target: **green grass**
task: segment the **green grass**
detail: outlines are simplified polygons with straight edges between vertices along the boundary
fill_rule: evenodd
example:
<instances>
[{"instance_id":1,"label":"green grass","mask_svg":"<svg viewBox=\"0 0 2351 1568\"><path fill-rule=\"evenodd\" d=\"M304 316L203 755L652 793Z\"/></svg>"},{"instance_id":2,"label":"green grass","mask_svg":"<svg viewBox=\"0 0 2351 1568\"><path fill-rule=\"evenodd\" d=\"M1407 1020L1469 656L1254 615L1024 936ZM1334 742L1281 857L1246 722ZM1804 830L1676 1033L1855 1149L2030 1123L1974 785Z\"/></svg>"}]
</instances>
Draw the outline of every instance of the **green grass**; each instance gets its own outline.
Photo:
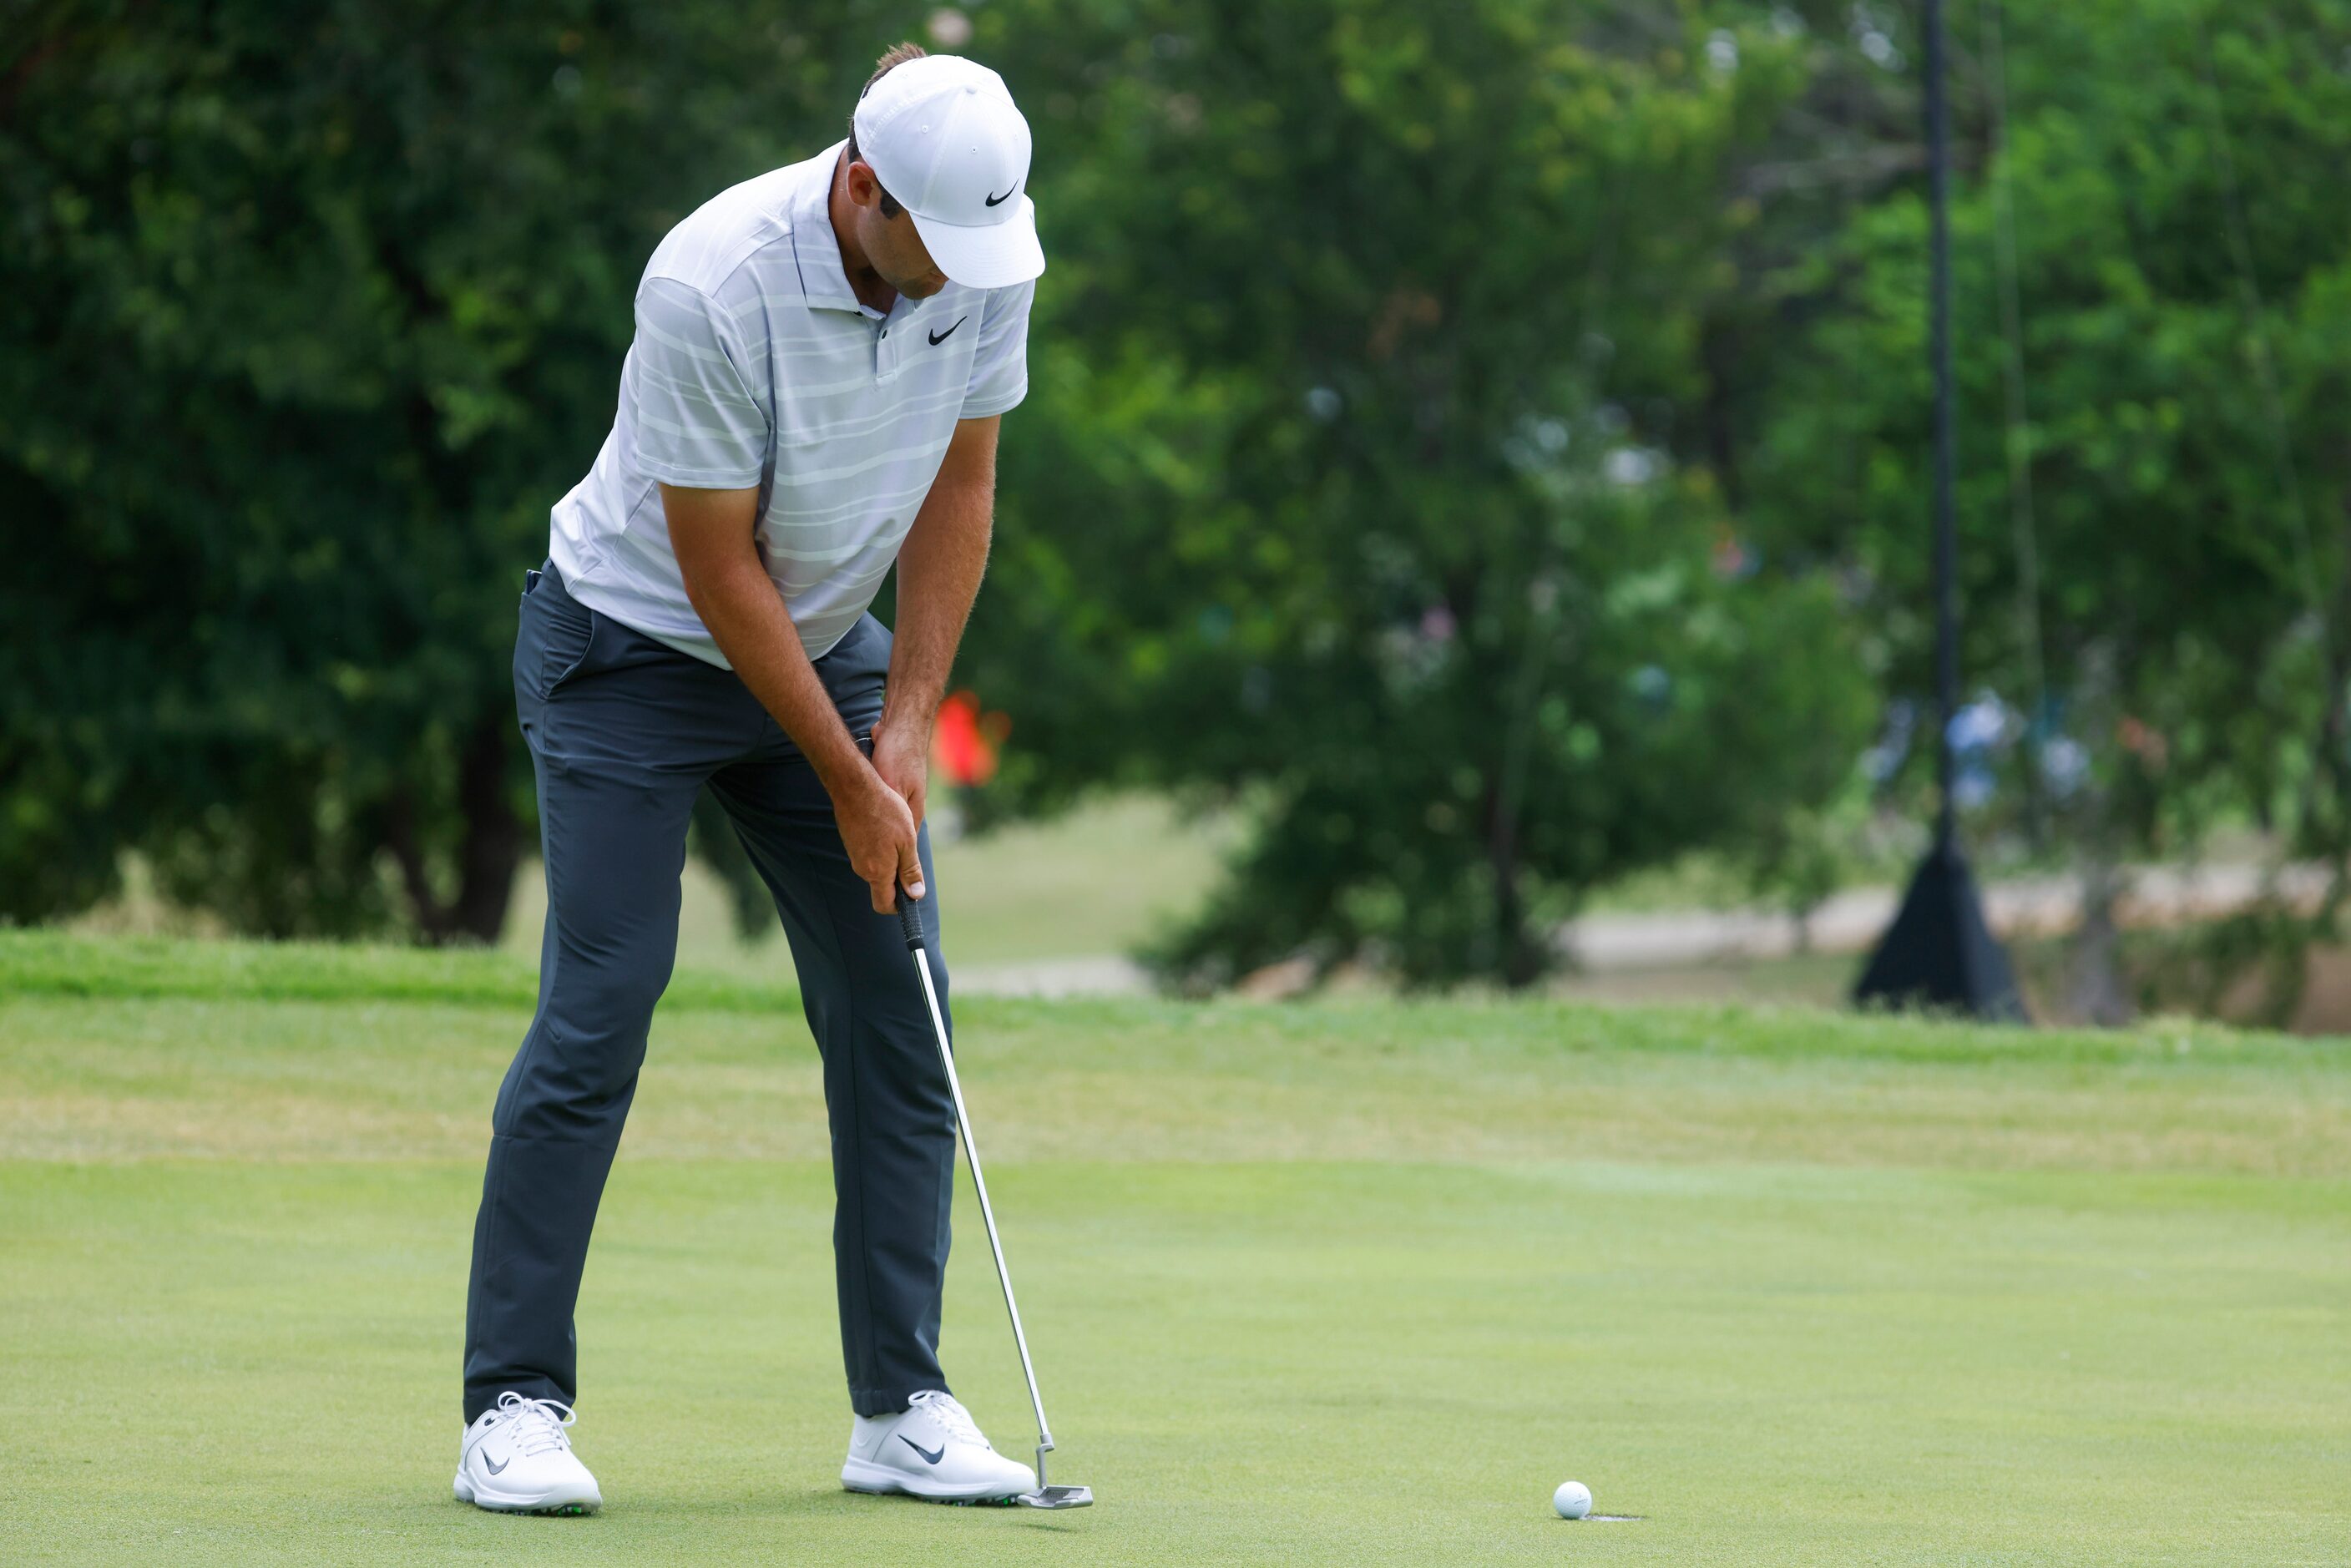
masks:
<instances>
[{"instance_id":1,"label":"green grass","mask_svg":"<svg viewBox=\"0 0 2351 1568\"><path fill-rule=\"evenodd\" d=\"M1070 1515L945 1509L842 1494L834 1479L847 1425L832 1320L829 1176L815 1053L783 986L685 971L664 1006L583 1294L580 1449L605 1486L608 1511L576 1521L493 1518L449 1500L465 1268L489 1098L529 1009L530 971L511 956L95 940L0 934L0 1560L44 1562L903 1562L1009 1563L2345 1563L2351 1550L2351 1045L2172 1023L2128 1033L2014 1032L1792 1012L1342 999L1298 1005L965 1001L962 1056L1070 1479L1095 1486L1102 1506ZM959 1391L1006 1450L1024 1443L1025 1401L967 1202L943 1346ZM1569 1525L1549 1516L1550 1490L1572 1475L1638 1523Z\"/></svg>"},{"instance_id":2,"label":"green grass","mask_svg":"<svg viewBox=\"0 0 2351 1568\"><path fill-rule=\"evenodd\" d=\"M169 997L269 1000L403 1001L532 1008L538 988L537 966L507 953L479 949L404 950L314 942L248 943L185 940L162 936L93 936L51 929L0 933L0 995L78 997L110 999ZM687 969L676 975L665 998L679 1009L766 1010L797 1006L797 989L786 974L763 981L726 973Z\"/></svg>"}]
</instances>

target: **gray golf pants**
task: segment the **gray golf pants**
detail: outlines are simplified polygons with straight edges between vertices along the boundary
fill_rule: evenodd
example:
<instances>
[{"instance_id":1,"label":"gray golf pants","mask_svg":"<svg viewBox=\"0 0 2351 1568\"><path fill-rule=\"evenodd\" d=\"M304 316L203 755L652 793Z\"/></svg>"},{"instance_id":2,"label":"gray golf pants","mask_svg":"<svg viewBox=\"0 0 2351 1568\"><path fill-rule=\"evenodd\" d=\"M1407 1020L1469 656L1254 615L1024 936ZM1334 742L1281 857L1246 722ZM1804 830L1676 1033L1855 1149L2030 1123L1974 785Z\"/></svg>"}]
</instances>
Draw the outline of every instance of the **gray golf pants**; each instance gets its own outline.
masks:
<instances>
[{"instance_id":1,"label":"gray golf pants","mask_svg":"<svg viewBox=\"0 0 2351 1568\"><path fill-rule=\"evenodd\" d=\"M775 898L798 970L807 1019L821 1052L836 1191L834 1244L841 1333L852 1407L862 1416L899 1411L917 1390L947 1388L936 1359L956 1155L953 1108L917 975L895 915L876 914L840 837L828 794L807 760L739 679L577 603L550 563L527 580L512 671L520 724L534 760L548 890L538 1009L496 1097L467 1302L463 1411L469 1424L505 1390L571 1402L577 1391L574 1309L596 1210L635 1089L653 1010L674 967L687 823L699 790L712 789ZM865 750L882 709L892 634L869 614L814 666L851 732ZM925 883L936 890L926 830L918 846ZM935 934L935 891L925 907Z\"/></svg>"}]
</instances>

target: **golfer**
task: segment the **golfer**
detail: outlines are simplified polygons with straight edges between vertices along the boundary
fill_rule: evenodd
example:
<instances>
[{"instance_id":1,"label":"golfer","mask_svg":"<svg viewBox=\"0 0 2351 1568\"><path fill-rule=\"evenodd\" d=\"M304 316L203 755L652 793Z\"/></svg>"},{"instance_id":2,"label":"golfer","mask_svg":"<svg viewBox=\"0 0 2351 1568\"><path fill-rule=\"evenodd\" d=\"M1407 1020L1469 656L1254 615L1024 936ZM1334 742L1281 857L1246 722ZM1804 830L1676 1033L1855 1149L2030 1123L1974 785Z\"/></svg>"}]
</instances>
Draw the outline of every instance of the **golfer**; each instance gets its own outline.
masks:
<instances>
[{"instance_id":1,"label":"golfer","mask_svg":"<svg viewBox=\"0 0 2351 1568\"><path fill-rule=\"evenodd\" d=\"M920 899L933 881L923 804L932 726L987 554L998 418L1024 397L1029 308L1043 260L1027 187L1031 135L1000 78L977 65L902 44L882 57L836 147L722 192L670 232L643 272L613 428L587 476L552 511L549 560L526 577L513 670L520 724L534 760L548 892L538 1010L496 1096L467 1304L458 1498L496 1511L578 1513L601 1507L601 1492L569 1441L577 1385L574 1308L598 1205L636 1085L652 1014L674 965L687 821L704 788L721 804L778 907L823 1064L837 1198L834 1240L840 1326L853 1421L843 1485L940 1500L1006 1498L1035 1488L1029 1468L996 1454L953 1396L936 1358L956 1149L953 1107L916 972L893 911L898 889ZM893 562L898 570L894 638L867 610Z\"/></svg>"}]
</instances>

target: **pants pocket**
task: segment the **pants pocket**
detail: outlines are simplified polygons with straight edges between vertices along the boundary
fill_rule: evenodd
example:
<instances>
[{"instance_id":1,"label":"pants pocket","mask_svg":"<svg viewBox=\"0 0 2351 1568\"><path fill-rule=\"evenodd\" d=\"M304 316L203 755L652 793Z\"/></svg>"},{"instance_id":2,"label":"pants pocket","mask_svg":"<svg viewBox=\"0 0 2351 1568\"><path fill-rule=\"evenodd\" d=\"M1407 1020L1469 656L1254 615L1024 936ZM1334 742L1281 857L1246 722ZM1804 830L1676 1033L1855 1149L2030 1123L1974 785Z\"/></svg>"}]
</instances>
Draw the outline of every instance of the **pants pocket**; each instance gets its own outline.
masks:
<instances>
[{"instance_id":1,"label":"pants pocket","mask_svg":"<svg viewBox=\"0 0 2351 1568\"><path fill-rule=\"evenodd\" d=\"M525 593L520 607L521 623L515 670L518 684L528 684L530 695L544 703L581 670L593 646L599 619L595 612L559 591L555 581L542 578Z\"/></svg>"},{"instance_id":2,"label":"pants pocket","mask_svg":"<svg viewBox=\"0 0 2351 1568\"><path fill-rule=\"evenodd\" d=\"M599 618L594 612L567 601L565 608L569 612L556 618L557 629L547 643L548 667L551 672L543 689L549 698L580 672L593 648Z\"/></svg>"}]
</instances>

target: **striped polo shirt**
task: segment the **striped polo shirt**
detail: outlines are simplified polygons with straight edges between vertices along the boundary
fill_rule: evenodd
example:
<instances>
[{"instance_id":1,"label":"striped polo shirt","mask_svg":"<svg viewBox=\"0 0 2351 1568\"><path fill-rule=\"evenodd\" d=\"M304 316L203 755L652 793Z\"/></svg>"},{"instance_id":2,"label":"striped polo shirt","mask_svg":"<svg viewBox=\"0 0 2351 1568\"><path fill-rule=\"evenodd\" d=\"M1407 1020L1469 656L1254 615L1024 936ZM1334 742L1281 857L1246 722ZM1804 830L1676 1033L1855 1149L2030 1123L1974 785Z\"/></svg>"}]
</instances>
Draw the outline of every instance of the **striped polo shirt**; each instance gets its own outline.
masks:
<instances>
[{"instance_id":1,"label":"striped polo shirt","mask_svg":"<svg viewBox=\"0 0 2351 1568\"><path fill-rule=\"evenodd\" d=\"M886 317L861 304L850 287L829 214L830 183L843 144L724 191L674 228L653 255L636 295L634 339L622 370L616 418L590 471L552 510L550 555L574 599L678 650L725 668L728 663L686 599L657 486L758 490L756 545L811 658L823 656L869 608L933 482L959 420L998 414L1018 405L1026 392L1026 335L1034 282L988 291L951 284L928 300L897 299Z\"/></svg>"}]
</instances>

